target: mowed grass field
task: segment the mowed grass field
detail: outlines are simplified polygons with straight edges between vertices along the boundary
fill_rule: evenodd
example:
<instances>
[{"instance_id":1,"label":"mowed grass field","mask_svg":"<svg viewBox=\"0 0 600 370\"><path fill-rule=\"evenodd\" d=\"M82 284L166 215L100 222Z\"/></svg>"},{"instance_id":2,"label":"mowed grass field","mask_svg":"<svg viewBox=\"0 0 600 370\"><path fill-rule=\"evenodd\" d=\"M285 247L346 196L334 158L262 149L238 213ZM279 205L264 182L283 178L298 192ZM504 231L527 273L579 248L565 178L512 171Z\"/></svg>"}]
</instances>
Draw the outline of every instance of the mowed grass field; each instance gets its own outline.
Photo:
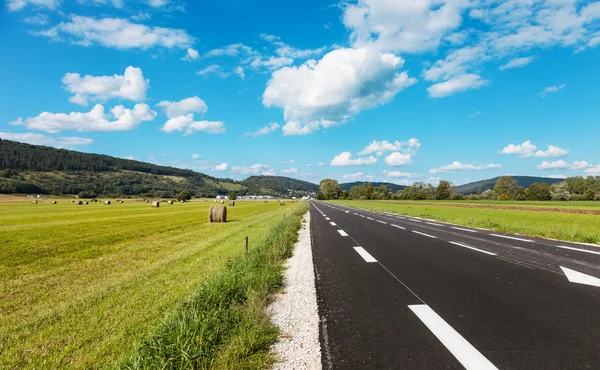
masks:
<instances>
[{"instance_id":1,"label":"mowed grass field","mask_svg":"<svg viewBox=\"0 0 600 370\"><path fill-rule=\"evenodd\" d=\"M287 202L282 208L277 201L262 202L238 201L234 207L228 207L228 222L224 224L208 224L208 209L214 202L195 202L170 205L162 203L160 208L152 208L150 204L139 202L113 203L110 207L98 202L80 207L60 198L55 206L44 200L35 205L30 202L0 202L0 368L103 368L117 366L120 360L135 350L139 343L161 324L162 320L188 298L201 283L221 270L230 258L245 254L245 236L249 237L250 247L263 241L272 227L302 203Z\"/></svg>"},{"instance_id":2,"label":"mowed grass field","mask_svg":"<svg viewBox=\"0 0 600 370\"><path fill-rule=\"evenodd\" d=\"M334 203L354 207L433 219L446 222L510 233L578 242L600 244L600 214L585 214L573 213L573 210L582 209L594 211L600 210L600 204L596 202L506 202L497 202L477 201L471 202L393 201L331 201ZM511 206L520 208L512 210ZM474 204L477 208L468 207ZM562 208L564 212L556 211Z\"/></svg>"}]
</instances>

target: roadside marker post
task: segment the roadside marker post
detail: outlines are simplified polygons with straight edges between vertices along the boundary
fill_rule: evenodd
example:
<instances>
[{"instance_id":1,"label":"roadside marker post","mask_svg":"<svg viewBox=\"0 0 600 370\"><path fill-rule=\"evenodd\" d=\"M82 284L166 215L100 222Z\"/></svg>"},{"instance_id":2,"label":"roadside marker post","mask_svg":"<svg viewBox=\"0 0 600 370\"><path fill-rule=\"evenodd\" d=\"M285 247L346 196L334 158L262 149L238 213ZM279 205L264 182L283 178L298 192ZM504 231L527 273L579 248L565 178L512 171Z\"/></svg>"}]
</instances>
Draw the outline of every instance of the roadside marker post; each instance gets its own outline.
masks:
<instances>
[{"instance_id":1,"label":"roadside marker post","mask_svg":"<svg viewBox=\"0 0 600 370\"><path fill-rule=\"evenodd\" d=\"M246 254L247 256L249 252L248 240L248 236L245 237Z\"/></svg>"}]
</instances>

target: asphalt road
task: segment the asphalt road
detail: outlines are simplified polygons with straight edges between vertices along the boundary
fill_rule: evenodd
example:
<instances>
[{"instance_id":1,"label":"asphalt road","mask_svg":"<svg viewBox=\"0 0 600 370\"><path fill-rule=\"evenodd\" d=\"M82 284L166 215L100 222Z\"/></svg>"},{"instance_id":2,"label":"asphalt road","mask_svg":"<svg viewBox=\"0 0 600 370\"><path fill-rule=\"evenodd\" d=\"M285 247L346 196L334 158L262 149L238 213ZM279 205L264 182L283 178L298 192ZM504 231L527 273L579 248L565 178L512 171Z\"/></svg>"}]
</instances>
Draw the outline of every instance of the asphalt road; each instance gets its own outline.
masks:
<instances>
[{"instance_id":1,"label":"asphalt road","mask_svg":"<svg viewBox=\"0 0 600 370\"><path fill-rule=\"evenodd\" d=\"M512 235L421 219L343 207L320 202L311 202L311 228L321 329L320 334L324 369L596 369L600 368L600 248L570 243Z\"/></svg>"}]
</instances>

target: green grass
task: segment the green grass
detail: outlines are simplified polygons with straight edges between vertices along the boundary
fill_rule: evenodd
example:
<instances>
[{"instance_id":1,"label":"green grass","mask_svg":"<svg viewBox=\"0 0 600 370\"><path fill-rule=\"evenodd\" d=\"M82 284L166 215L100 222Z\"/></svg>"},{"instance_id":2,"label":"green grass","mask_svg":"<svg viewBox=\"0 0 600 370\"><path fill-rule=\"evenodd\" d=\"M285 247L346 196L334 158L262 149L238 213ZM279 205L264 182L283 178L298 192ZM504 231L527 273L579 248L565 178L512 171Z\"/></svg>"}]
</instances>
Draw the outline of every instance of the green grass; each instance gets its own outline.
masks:
<instances>
[{"instance_id":1,"label":"green grass","mask_svg":"<svg viewBox=\"0 0 600 370\"><path fill-rule=\"evenodd\" d=\"M208 224L207 209L213 202L199 202L169 205L165 204L153 210L148 203L134 202L106 206L100 203L77 207L66 200L59 200L59 205L0 202L0 368L95 368L116 366L139 347L140 343L153 335L165 319L180 307L182 302L196 296L198 287L226 268L228 261L245 253L244 237L249 235L251 251L270 238L272 228L295 208L305 207L302 202L281 207L277 203L238 202L227 210L230 222L223 224Z\"/></svg>"},{"instance_id":2,"label":"green grass","mask_svg":"<svg viewBox=\"0 0 600 370\"><path fill-rule=\"evenodd\" d=\"M481 200L467 201L469 200L459 201L448 200L446 201L437 201L425 200L421 201L409 200L405 201L401 200L396 200L392 201L374 201L377 202L394 202L399 204L406 203L433 204L464 205L500 206L501 207L519 207L542 208L580 209L593 210L600 210L600 202L596 201L503 201Z\"/></svg>"},{"instance_id":3,"label":"green grass","mask_svg":"<svg viewBox=\"0 0 600 370\"><path fill-rule=\"evenodd\" d=\"M570 241L600 244L600 215L553 212L548 212L486 208L472 208L450 207L432 205L425 202L416 205L395 201L333 201L333 203L354 207L433 219L462 225L489 229L502 232L512 233ZM544 204L547 202L540 202L537 204Z\"/></svg>"}]
</instances>

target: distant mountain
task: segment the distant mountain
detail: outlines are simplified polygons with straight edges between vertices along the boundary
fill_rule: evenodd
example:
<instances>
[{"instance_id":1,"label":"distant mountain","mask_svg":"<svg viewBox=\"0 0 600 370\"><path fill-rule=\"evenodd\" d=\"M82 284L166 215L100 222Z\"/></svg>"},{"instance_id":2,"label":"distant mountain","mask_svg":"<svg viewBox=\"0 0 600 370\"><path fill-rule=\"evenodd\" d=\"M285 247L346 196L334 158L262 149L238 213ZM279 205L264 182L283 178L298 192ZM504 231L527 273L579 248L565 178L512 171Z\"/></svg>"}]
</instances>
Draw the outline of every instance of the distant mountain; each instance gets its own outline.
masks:
<instances>
[{"instance_id":1,"label":"distant mountain","mask_svg":"<svg viewBox=\"0 0 600 370\"><path fill-rule=\"evenodd\" d=\"M469 183L461 185L455 187L457 193L463 194L465 195L478 193L489 189L493 189L494 186L499 177L488 179ZM538 182L540 183L543 182L550 184L558 183L564 181L564 179L548 178L542 177L520 176L511 176L517 180L518 184L526 188L532 184Z\"/></svg>"},{"instance_id":2,"label":"distant mountain","mask_svg":"<svg viewBox=\"0 0 600 370\"><path fill-rule=\"evenodd\" d=\"M391 191L394 193L398 191L398 190L402 190L407 187L403 185L399 185L387 182L371 182L372 186L374 187L385 186ZM348 191L354 186L359 186L367 182L362 182L358 181L356 182L344 183L340 184L340 188L343 190L347 190Z\"/></svg>"},{"instance_id":3,"label":"distant mountain","mask_svg":"<svg viewBox=\"0 0 600 370\"><path fill-rule=\"evenodd\" d=\"M74 151L21 143L0 139L0 193L11 194L36 193L58 195L83 193L89 196L125 196L172 197L182 191L190 191L196 196L210 197L235 191L239 195L253 194L282 195L296 195L305 192L318 192L318 185L286 177L266 176L254 176L242 181L216 178L199 172L103 155L83 153Z\"/></svg>"}]
</instances>

